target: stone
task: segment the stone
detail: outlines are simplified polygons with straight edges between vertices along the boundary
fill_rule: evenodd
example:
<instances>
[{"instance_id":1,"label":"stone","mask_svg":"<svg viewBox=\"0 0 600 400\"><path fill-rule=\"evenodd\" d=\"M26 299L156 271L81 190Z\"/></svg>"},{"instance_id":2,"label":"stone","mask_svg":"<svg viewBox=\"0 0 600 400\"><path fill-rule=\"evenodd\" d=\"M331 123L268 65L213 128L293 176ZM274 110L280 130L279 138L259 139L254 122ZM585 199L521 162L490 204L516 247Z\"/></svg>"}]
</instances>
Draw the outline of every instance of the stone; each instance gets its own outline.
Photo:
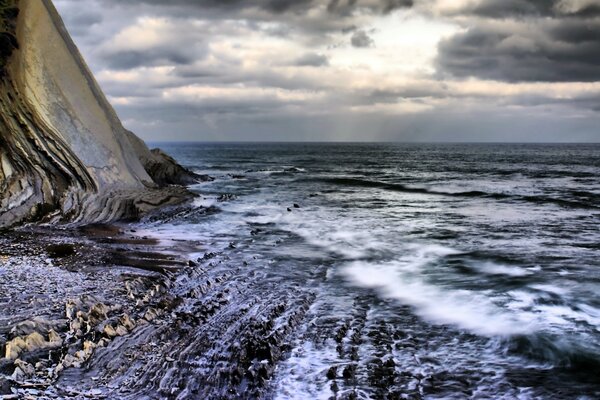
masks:
<instances>
[{"instance_id":1,"label":"stone","mask_svg":"<svg viewBox=\"0 0 600 400\"><path fill-rule=\"evenodd\" d=\"M17 367L14 371L12 375L11 374L11 379L12 379L17 382L23 382L26 378L26 377L24 373L21 369Z\"/></svg>"},{"instance_id":2,"label":"stone","mask_svg":"<svg viewBox=\"0 0 600 400\"><path fill-rule=\"evenodd\" d=\"M0 395L8 395L12 394L11 389L11 385L9 381L5 378L1 376L0 377Z\"/></svg>"},{"instance_id":3,"label":"stone","mask_svg":"<svg viewBox=\"0 0 600 400\"><path fill-rule=\"evenodd\" d=\"M27 347L26 341L21 338L22 337L18 337L8 342L7 343L5 349L5 358L12 360L16 360L19 356Z\"/></svg>"},{"instance_id":4,"label":"stone","mask_svg":"<svg viewBox=\"0 0 600 400\"><path fill-rule=\"evenodd\" d=\"M118 325L115 331L118 336L124 336L128 334L128 329L121 325Z\"/></svg>"},{"instance_id":5,"label":"stone","mask_svg":"<svg viewBox=\"0 0 600 400\"><path fill-rule=\"evenodd\" d=\"M337 375L337 367L333 366L328 369L326 376L329 380L333 380L336 379Z\"/></svg>"},{"instance_id":6,"label":"stone","mask_svg":"<svg viewBox=\"0 0 600 400\"><path fill-rule=\"evenodd\" d=\"M71 256L76 254L75 248L73 244L67 244L56 244L50 245L46 247L46 251L50 257L55 258L63 258Z\"/></svg>"},{"instance_id":7,"label":"stone","mask_svg":"<svg viewBox=\"0 0 600 400\"><path fill-rule=\"evenodd\" d=\"M128 330L130 331L134 329L135 327L135 322L126 314L124 314L120 319L120 323Z\"/></svg>"},{"instance_id":8,"label":"stone","mask_svg":"<svg viewBox=\"0 0 600 400\"><path fill-rule=\"evenodd\" d=\"M25 341L26 345L26 349L31 352L48 346L48 344L46 340L40 333L36 332L34 332L26 337Z\"/></svg>"},{"instance_id":9,"label":"stone","mask_svg":"<svg viewBox=\"0 0 600 400\"><path fill-rule=\"evenodd\" d=\"M35 370L34 366L22 360L19 359L15 361L15 366L20 369L25 377L26 378L30 378L34 376L35 374Z\"/></svg>"},{"instance_id":10,"label":"stone","mask_svg":"<svg viewBox=\"0 0 600 400\"><path fill-rule=\"evenodd\" d=\"M103 331L108 337L113 338L117 336L118 334L114 327L112 325L108 324L106 326L105 324Z\"/></svg>"},{"instance_id":11,"label":"stone","mask_svg":"<svg viewBox=\"0 0 600 400\"><path fill-rule=\"evenodd\" d=\"M48 334L48 347L55 348L61 347L63 344L63 340L59 334L55 331L54 330L50 330Z\"/></svg>"},{"instance_id":12,"label":"stone","mask_svg":"<svg viewBox=\"0 0 600 400\"><path fill-rule=\"evenodd\" d=\"M16 336L24 336L28 335L32 333L36 330L37 324L33 321L25 321L15 325L10 331L11 335Z\"/></svg>"}]
</instances>

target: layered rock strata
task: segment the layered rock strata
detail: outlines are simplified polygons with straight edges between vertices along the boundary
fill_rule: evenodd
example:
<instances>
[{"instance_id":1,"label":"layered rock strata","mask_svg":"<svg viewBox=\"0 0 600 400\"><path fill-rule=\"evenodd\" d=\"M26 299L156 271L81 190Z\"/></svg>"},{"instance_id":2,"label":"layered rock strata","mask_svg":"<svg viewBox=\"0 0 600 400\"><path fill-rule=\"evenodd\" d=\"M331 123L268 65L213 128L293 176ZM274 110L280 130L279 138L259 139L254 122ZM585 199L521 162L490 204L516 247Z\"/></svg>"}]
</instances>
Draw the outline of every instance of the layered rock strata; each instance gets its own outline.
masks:
<instances>
[{"instance_id":1,"label":"layered rock strata","mask_svg":"<svg viewBox=\"0 0 600 400\"><path fill-rule=\"evenodd\" d=\"M150 151L143 141L125 129L83 60L67 31L51 0L0 0L0 228L30 221L65 221L92 222L131 218L160 205L180 202L190 194L182 188L165 185L193 183L200 178L161 153Z\"/></svg>"}]
</instances>

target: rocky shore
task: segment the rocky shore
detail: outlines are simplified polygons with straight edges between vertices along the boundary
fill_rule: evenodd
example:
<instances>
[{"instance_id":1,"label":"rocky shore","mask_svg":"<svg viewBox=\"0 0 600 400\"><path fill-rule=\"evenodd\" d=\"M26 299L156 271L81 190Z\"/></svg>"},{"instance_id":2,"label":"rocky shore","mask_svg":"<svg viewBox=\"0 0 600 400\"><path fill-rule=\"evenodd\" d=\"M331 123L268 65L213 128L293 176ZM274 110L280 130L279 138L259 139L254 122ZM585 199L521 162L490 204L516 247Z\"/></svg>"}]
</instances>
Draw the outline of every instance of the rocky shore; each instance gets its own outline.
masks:
<instances>
[{"instance_id":1,"label":"rocky shore","mask_svg":"<svg viewBox=\"0 0 600 400\"><path fill-rule=\"evenodd\" d=\"M27 228L3 233L0 237L0 285L3 289L0 300L0 399L165 398L254 398L263 394L277 364L287 349L286 341L303 318L310 303L310 296L300 292L293 307L282 300L267 302L260 298L260 272L253 271L245 265L232 265L225 254L206 253L195 260L186 259L185 254L203 249L203 243L184 241L161 242L138 234L135 225L111 225L98 224L65 229L49 228ZM179 208L170 210L173 216L206 211Z\"/></svg>"}]
</instances>

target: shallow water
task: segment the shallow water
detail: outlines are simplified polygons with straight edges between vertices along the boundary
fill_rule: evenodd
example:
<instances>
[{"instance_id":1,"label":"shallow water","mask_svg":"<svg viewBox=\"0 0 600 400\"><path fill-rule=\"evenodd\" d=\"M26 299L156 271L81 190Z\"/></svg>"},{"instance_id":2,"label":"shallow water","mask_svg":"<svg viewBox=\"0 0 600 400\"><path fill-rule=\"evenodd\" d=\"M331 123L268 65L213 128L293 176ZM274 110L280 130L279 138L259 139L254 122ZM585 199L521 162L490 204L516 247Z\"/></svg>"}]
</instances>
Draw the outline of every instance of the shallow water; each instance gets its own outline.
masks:
<instances>
[{"instance_id":1,"label":"shallow water","mask_svg":"<svg viewBox=\"0 0 600 400\"><path fill-rule=\"evenodd\" d=\"M361 398L392 398L403 395L413 398L595 398L600 395L600 155L600 145L418 144L160 144L164 149L191 169L217 179L192 188L202 195L195 203L207 212L186 219L148 224L148 232L161 237L201 240L214 251L225 252L232 262L247 263L272 283L269 296L285 298L310 294L311 306L299 328L289 336L290 346L269 385L274 398L325 398L355 395Z\"/></svg>"}]
</instances>

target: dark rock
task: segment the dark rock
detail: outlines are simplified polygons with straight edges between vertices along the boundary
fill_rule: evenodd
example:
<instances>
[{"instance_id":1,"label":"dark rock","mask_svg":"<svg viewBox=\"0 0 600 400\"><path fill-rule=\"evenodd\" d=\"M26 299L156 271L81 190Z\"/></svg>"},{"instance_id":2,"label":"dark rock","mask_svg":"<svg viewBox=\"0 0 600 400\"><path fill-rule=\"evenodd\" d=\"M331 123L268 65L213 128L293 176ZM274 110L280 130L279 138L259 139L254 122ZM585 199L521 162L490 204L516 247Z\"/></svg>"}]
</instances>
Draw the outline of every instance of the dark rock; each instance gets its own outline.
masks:
<instances>
[{"instance_id":1,"label":"dark rock","mask_svg":"<svg viewBox=\"0 0 600 400\"><path fill-rule=\"evenodd\" d=\"M300 207L300 205L295 203L294 205L293 203L293 207L297 209L301 208Z\"/></svg>"},{"instance_id":2,"label":"dark rock","mask_svg":"<svg viewBox=\"0 0 600 400\"><path fill-rule=\"evenodd\" d=\"M189 185L214 180L211 176L197 174L181 166L170 156L165 153L160 149L152 149L149 156L144 154L140 159L145 169L152 179L160 186L171 185Z\"/></svg>"},{"instance_id":3,"label":"dark rock","mask_svg":"<svg viewBox=\"0 0 600 400\"><path fill-rule=\"evenodd\" d=\"M292 212L292 209L291 208L287 208L288 213L289 212Z\"/></svg>"},{"instance_id":4,"label":"dark rock","mask_svg":"<svg viewBox=\"0 0 600 400\"><path fill-rule=\"evenodd\" d=\"M55 245L50 245L45 248L50 257L55 258L62 258L70 256L76 254L75 248L73 244L53 244Z\"/></svg>"},{"instance_id":5,"label":"dark rock","mask_svg":"<svg viewBox=\"0 0 600 400\"><path fill-rule=\"evenodd\" d=\"M12 394L11 390L11 386L10 382L6 379L0 376L0 395L8 395Z\"/></svg>"},{"instance_id":6,"label":"dark rock","mask_svg":"<svg viewBox=\"0 0 600 400\"><path fill-rule=\"evenodd\" d=\"M353 380L355 377L356 370L356 366L353 364L347 366L346 367L343 372L343 378L347 380Z\"/></svg>"},{"instance_id":7,"label":"dark rock","mask_svg":"<svg viewBox=\"0 0 600 400\"><path fill-rule=\"evenodd\" d=\"M235 200L238 197L233 194L222 194L222 195L218 197L217 201L219 202L223 202Z\"/></svg>"},{"instance_id":8,"label":"dark rock","mask_svg":"<svg viewBox=\"0 0 600 400\"><path fill-rule=\"evenodd\" d=\"M329 380L333 380L336 379L337 375L337 367L333 366L334 367L330 367L326 375Z\"/></svg>"}]
</instances>

